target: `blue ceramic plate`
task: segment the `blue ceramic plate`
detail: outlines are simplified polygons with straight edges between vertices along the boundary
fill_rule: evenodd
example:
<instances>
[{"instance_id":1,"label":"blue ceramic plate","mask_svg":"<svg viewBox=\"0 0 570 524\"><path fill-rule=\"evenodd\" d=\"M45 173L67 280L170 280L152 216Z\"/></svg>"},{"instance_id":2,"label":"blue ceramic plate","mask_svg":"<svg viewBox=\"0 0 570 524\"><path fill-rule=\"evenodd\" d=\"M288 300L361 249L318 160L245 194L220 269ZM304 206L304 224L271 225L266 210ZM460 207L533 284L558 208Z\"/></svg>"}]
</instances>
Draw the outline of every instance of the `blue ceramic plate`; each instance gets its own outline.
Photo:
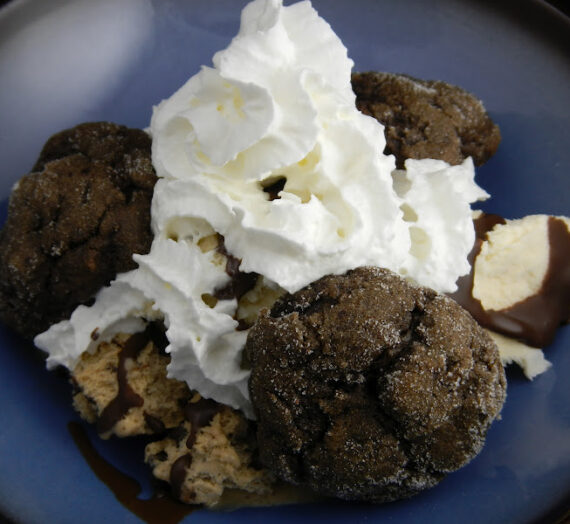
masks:
<instances>
[{"instance_id":1,"label":"blue ceramic plate","mask_svg":"<svg viewBox=\"0 0 570 524\"><path fill-rule=\"evenodd\" d=\"M501 129L503 141L496 156L477 172L478 182L494 196L484 207L512 219L530 213L570 214L570 149L568 144L570 123L570 21L539 1L495 2L456 0L315 0L315 6L345 42L358 70L384 70L449 81L478 94ZM238 28L242 0L191 0L15 1L0 11L0 194L3 221L11 185L32 166L43 142L55 132L85 121L108 120L139 128L148 125L152 105L167 97L203 64L209 64L214 52L226 46ZM188 522L347 522L532 522L551 519L568 509L570 478L570 328L563 328L546 352L554 367L530 383L517 370L509 370L509 392L502 419L491 428L485 449L471 464L444 480L438 487L410 500L380 506L340 503L245 509L226 514L197 511L185 517ZM78 420L71 407L69 387L59 374L46 372L41 358L8 330L0 330L0 511L13 520L29 523L59 523L140 522L95 475L71 438L67 423ZM142 447L116 441L100 442L89 432L99 453L113 465L143 484L142 498L151 494L148 472L141 463Z\"/></svg>"}]
</instances>

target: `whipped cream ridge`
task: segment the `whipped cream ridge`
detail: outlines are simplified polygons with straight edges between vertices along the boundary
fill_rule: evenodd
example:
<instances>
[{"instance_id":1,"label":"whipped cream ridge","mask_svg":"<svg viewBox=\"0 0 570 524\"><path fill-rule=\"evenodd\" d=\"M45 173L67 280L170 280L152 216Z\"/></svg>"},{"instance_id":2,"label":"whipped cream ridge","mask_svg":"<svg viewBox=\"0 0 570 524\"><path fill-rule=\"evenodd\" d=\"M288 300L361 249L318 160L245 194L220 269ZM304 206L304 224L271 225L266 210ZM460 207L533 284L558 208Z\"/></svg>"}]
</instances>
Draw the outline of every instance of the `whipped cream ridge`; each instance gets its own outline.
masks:
<instances>
[{"instance_id":1,"label":"whipped cream ridge","mask_svg":"<svg viewBox=\"0 0 570 524\"><path fill-rule=\"evenodd\" d=\"M394 157L383 154L385 143L382 124L356 110L350 78L353 63L341 41L307 1L284 7L279 0L255 0L243 9L240 30L227 49L215 54L212 67L204 67L168 99L155 106L150 126L153 164L159 177L152 202L153 245L148 255L135 255L139 268L121 275L99 294L91 307L80 306L71 317L36 337L36 345L49 353L48 367L62 364L72 369L81 353L120 332L142 331L147 320L164 319L171 357L168 376L183 380L203 395L252 414L247 391L248 371L241 366L241 354L248 329L238 329L238 318L256 312L284 291L292 292L325 275L365 265L382 266L441 292L454 291L457 278L470 270L466 257L474 242L470 203L489 196L474 183L474 169L470 158L458 167L435 160L408 160L405 170L396 171ZM232 281L226 270L229 254L240 261L239 271L260 274L257 284L242 297L218 298L215 293ZM97 341L91 340L94 329L99 335Z\"/></svg>"}]
</instances>

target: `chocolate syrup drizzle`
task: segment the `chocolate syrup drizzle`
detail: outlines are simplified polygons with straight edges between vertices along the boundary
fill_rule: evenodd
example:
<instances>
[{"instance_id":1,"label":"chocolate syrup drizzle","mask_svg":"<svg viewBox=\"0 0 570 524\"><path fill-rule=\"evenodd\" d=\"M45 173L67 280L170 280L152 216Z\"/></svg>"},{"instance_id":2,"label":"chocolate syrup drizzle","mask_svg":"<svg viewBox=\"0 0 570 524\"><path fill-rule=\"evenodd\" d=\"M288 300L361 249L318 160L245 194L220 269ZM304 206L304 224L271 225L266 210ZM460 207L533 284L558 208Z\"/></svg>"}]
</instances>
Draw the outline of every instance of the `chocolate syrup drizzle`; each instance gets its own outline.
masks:
<instances>
[{"instance_id":1,"label":"chocolate syrup drizzle","mask_svg":"<svg viewBox=\"0 0 570 524\"><path fill-rule=\"evenodd\" d=\"M186 472L190 467L192 463L192 457L191 453L186 453L175 461L172 466L169 477L170 482L174 498L180 499L183 485L186 477Z\"/></svg>"},{"instance_id":2,"label":"chocolate syrup drizzle","mask_svg":"<svg viewBox=\"0 0 570 524\"><path fill-rule=\"evenodd\" d=\"M224 300L236 298L238 300L246 293L254 287L257 281L259 275L256 273L241 272L239 268L242 260L235 257L228 252L225 246L223 235L218 235L218 244L217 251L222 255L226 257L226 262L225 271L231 279L225 286L215 290L214 295L217 299Z\"/></svg>"},{"instance_id":3,"label":"chocolate syrup drizzle","mask_svg":"<svg viewBox=\"0 0 570 524\"><path fill-rule=\"evenodd\" d=\"M191 426L189 434L186 441L186 446L190 451L195 443L197 434L200 429L209 425L216 414L221 411L222 405L210 399L201 398L196 402L188 402L184 408L184 416ZM170 473L170 482L174 496L180 498L182 489L186 476L186 472L192 463L192 454L189 452L180 457L173 463Z\"/></svg>"},{"instance_id":4,"label":"chocolate syrup drizzle","mask_svg":"<svg viewBox=\"0 0 570 524\"><path fill-rule=\"evenodd\" d=\"M281 177L276 180L271 184L267 186L263 187L263 191L269 195L269 200L272 201L280 198L279 194L284 188L287 181L286 177Z\"/></svg>"},{"instance_id":5,"label":"chocolate syrup drizzle","mask_svg":"<svg viewBox=\"0 0 570 524\"><path fill-rule=\"evenodd\" d=\"M133 407L141 407L144 403L144 399L137 394L130 386L127 379L127 371L126 364L129 359L135 360L141 351L145 348L149 341L152 341L159 350L165 348L167 344L163 326L156 323L150 323L143 332L133 334L128 339L119 354L119 361L117 369L118 392L115 398L104 408L97 421L97 430L99 434L104 434L109 432L128 412Z\"/></svg>"},{"instance_id":6,"label":"chocolate syrup drizzle","mask_svg":"<svg viewBox=\"0 0 570 524\"><path fill-rule=\"evenodd\" d=\"M486 310L482 307L481 302L472 296L473 282L474 278L473 271L474 262L490 230L497 224L504 224L505 220L497 215L483 214L474 221L476 233L476 240L468 259L471 265L471 273L457 280L458 290L450 296L470 312L475 319L484 327L522 341L534 347L545 347L552 342L559 325L570 321L570 235L564 221L554 217L548 217L549 264L540 290L535 294L503 310Z\"/></svg>"}]
</instances>

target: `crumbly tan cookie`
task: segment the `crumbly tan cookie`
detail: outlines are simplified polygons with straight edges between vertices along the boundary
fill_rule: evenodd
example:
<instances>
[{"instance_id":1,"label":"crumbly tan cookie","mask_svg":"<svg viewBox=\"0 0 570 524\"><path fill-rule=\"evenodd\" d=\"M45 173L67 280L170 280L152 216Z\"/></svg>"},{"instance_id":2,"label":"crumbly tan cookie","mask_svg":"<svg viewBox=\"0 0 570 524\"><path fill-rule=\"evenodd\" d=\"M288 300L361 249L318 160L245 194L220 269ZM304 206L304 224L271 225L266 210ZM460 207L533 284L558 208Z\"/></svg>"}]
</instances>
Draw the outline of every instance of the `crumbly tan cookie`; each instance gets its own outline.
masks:
<instances>
[{"instance_id":1,"label":"crumbly tan cookie","mask_svg":"<svg viewBox=\"0 0 570 524\"><path fill-rule=\"evenodd\" d=\"M471 156L477 166L485 163L495 152L500 142L500 131L490 118L481 101L471 94L460 88L441 81L421 80L406 75L380 72L368 72L352 74L352 84L356 97L356 104L359 110L379 120L385 127L386 144L385 153L395 155L398 168L403 168L406 158L432 158L444 160L453 165L460 164L466 157Z\"/></svg>"},{"instance_id":2,"label":"crumbly tan cookie","mask_svg":"<svg viewBox=\"0 0 570 524\"><path fill-rule=\"evenodd\" d=\"M0 319L28 339L55 323L68 317L78 304L89 302L96 292L118 274L136 267L131 254L148 252L152 239L150 227L150 205L156 178L150 155L150 138L144 131L104 122L83 124L55 135L46 143L31 173L22 177L11 193L7 220L0 234Z\"/></svg>"},{"instance_id":3,"label":"crumbly tan cookie","mask_svg":"<svg viewBox=\"0 0 570 524\"><path fill-rule=\"evenodd\" d=\"M255 435L252 429L252 424L239 412L196 395L186 407L186 420L164 440L151 443L145 449L146 461L152 468L154 476L159 479L170 483L175 496L185 503L212 506L218 504L225 490L239 490L259 494L271 493L274 478L268 471L256 465Z\"/></svg>"},{"instance_id":4,"label":"crumbly tan cookie","mask_svg":"<svg viewBox=\"0 0 570 524\"><path fill-rule=\"evenodd\" d=\"M186 384L177 380L167 378L165 369L171 358L163 353L165 342L161 341L159 328L148 328L146 332L134 335L119 334L110 341L100 343L96 351L92 354L85 352L72 372L72 380L75 390L73 405L83 418L91 423L95 423L101 436L106 438L113 434L120 437L148 434L159 434L182 423L184 416L182 408L192 395ZM150 333L151 329L158 331L154 336Z\"/></svg>"},{"instance_id":5,"label":"crumbly tan cookie","mask_svg":"<svg viewBox=\"0 0 570 524\"><path fill-rule=\"evenodd\" d=\"M281 299L257 321L248 336L245 351L252 370L249 387L258 422L258 439L261 462L283 480L308 487L322 494L350 500L386 501L410 496L439 482L444 476L469 462L482 448L487 430L500 411L505 398L506 380L495 344L466 311L450 299L428 289L414 286L387 270L369 267L350 271L344 275L325 277L294 294Z\"/></svg>"},{"instance_id":6,"label":"crumbly tan cookie","mask_svg":"<svg viewBox=\"0 0 570 524\"><path fill-rule=\"evenodd\" d=\"M170 358L162 352L166 344L163 331L157 324L150 324L146 331L135 335L119 334L108 342L101 342L94 353L84 353L72 373L72 381L76 390L73 401L75 408L86 421L95 424L103 439L113 435L124 437L153 434L162 439L148 445L145 454L155 476L171 484L174 496L183 502L195 504L217 505L225 490L239 490L258 495L269 493L272 488L273 476L256 464L256 441L253 426L241 413L191 392L185 383L166 377L166 367Z\"/></svg>"}]
</instances>

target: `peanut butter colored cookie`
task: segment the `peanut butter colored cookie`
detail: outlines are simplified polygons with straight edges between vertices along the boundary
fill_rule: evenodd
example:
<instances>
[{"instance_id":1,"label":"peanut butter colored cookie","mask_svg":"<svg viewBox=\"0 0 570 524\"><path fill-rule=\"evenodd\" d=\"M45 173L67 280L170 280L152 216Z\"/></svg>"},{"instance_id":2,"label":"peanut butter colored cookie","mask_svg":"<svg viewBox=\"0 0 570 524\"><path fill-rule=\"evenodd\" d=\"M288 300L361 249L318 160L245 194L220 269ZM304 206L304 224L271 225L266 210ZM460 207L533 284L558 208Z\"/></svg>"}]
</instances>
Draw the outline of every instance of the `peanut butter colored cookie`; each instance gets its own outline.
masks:
<instances>
[{"instance_id":1,"label":"peanut butter colored cookie","mask_svg":"<svg viewBox=\"0 0 570 524\"><path fill-rule=\"evenodd\" d=\"M110 341L101 343L93 354L85 352L72 372L72 380L75 390L73 401L74 406L84 419L91 423L95 423L100 435L105 438L113 434L122 437L150 434L162 434L165 430L178 426L184 419L182 407L192 395L185 382L167 378L166 366L171 358L162 352L167 342L159 327L152 325L144 332L133 335L119 334Z\"/></svg>"},{"instance_id":2,"label":"peanut butter colored cookie","mask_svg":"<svg viewBox=\"0 0 570 524\"><path fill-rule=\"evenodd\" d=\"M218 504L225 490L239 490L256 494L269 494L272 490L273 476L266 470L257 465L254 426L240 412L196 395L185 407L185 421L165 439L148 445L146 449L146 462L150 464L156 477L170 483L175 496L185 503L213 506Z\"/></svg>"}]
</instances>

